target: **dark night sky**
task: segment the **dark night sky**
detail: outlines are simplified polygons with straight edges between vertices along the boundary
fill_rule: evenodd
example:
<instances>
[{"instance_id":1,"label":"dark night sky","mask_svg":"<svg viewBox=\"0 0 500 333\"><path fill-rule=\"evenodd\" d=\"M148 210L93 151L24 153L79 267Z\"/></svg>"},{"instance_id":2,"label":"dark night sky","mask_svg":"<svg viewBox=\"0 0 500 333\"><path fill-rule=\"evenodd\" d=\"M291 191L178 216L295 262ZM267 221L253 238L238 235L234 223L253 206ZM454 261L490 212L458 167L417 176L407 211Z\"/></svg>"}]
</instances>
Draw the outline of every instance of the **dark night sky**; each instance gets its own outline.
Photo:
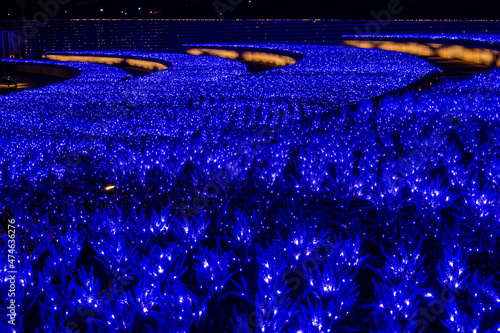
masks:
<instances>
[{"instance_id":1,"label":"dark night sky","mask_svg":"<svg viewBox=\"0 0 500 333\"><path fill-rule=\"evenodd\" d=\"M214 4L231 7L232 11L227 10L224 14L224 18L229 19L244 18L317 18L372 19L371 10L378 12L387 9L389 3L394 0L298 0L0 0L0 19L19 19L23 17L31 19L36 12L42 10L39 1L44 3L57 1L61 2L54 18L184 18L218 18ZM392 18L450 18L473 19L481 18L500 19L500 1L480 0L399 0L403 10Z\"/></svg>"}]
</instances>

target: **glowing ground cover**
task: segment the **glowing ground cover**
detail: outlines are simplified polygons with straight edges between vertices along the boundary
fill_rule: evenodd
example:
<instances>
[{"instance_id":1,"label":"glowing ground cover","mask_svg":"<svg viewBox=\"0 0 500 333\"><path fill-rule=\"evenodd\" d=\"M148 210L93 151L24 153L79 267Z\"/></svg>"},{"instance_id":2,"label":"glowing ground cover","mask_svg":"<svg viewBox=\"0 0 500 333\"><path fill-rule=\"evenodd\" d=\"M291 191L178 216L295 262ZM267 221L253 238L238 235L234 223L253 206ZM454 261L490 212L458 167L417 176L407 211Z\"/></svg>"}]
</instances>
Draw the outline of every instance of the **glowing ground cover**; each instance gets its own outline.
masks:
<instances>
[{"instance_id":1,"label":"glowing ground cover","mask_svg":"<svg viewBox=\"0 0 500 333\"><path fill-rule=\"evenodd\" d=\"M24 331L57 332L65 331L126 332L347 332L349 328L380 332L411 332L417 330L496 332L499 328L500 305L498 277L500 136L500 71L462 81L442 83L422 92L384 98L377 110L367 101L354 110L344 107L326 117L321 116L352 100L351 91L358 99L371 97L370 93L395 88L385 80L404 70L396 85L409 83L433 68L414 57L381 51L367 52L342 48L330 50L345 56L332 67L327 51L314 51L315 63L298 62L305 74L293 73L292 65L250 77L242 64L212 57L166 54L161 56L174 65L170 69L128 81L123 70L99 65L69 63L84 72L78 77L55 85L0 97L0 186L1 214L17 220L20 284L17 294ZM374 90L350 91L378 83ZM344 94L336 93L341 81L346 83ZM306 54L310 47L292 46ZM3 268L8 257L2 252Z\"/></svg>"}]
</instances>

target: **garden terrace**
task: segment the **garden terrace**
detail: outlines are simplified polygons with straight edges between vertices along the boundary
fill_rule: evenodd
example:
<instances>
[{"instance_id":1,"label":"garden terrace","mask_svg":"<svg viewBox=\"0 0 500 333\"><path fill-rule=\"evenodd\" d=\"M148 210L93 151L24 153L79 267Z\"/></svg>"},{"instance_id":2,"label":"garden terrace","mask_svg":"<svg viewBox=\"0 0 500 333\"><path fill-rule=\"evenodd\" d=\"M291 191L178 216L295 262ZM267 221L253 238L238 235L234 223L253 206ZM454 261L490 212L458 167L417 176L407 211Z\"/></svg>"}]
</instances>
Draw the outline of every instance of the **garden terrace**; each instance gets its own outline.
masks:
<instances>
[{"instance_id":1,"label":"garden terrace","mask_svg":"<svg viewBox=\"0 0 500 333\"><path fill-rule=\"evenodd\" d=\"M191 332L344 332L352 330L383 332L497 332L500 328L499 272L500 220L500 70L462 80L439 82L426 89L385 96L376 107L368 99L407 86L436 69L416 56L389 51L327 46L266 44L266 48L273 48L305 55L297 63L251 75L243 63L216 57L130 51L114 52L114 56L133 56L171 62L169 69L124 81L127 73L120 68L88 63L35 62L70 66L81 71L79 76L54 85L0 96L0 215L15 219L20 255L16 266L20 277L17 301L21 305L18 319L25 331L61 332L67 329L84 331ZM7 246L2 246L2 290L7 290ZM1 321L0 330L10 327ZM95 54L111 55L111 50Z\"/></svg>"}]
</instances>

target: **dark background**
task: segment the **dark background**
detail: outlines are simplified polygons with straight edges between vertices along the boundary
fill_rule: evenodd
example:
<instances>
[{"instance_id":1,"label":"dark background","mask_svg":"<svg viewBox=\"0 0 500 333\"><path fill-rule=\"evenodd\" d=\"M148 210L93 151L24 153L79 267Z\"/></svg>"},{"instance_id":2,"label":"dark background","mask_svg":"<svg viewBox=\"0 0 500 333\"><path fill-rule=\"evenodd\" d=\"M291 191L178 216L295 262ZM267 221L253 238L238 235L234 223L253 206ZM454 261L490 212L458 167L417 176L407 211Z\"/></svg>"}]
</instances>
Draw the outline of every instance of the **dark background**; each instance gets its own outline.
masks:
<instances>
[{"instance_id":1,"label":"dark background","mask_svg":"<svg viewBox=\"0 0 500 333\"><path fill-rule=\"evenodd\" d=\"M61 5L54 18L64 19L77 18L197 18L216 19L220 18L214 6L215 1L220 4L237 3L237 0L59 0L68 4ZM340 19L374 19L371 13L372 9L377 12L386 9L390 0L309 0L305 1L293 0L242 0L240 4L232 6L232 11L226 10L222 15L226 19L279 18ZM391 17L397 19L419 18L426 19L500 19L500 1L472 0L399 0L403 9L401 13ZM32 19L34 14L42 9L38 2L49 2L58 0L0 0L0 19L18 19L25 18Z\"/></svg>"}]
</instances>

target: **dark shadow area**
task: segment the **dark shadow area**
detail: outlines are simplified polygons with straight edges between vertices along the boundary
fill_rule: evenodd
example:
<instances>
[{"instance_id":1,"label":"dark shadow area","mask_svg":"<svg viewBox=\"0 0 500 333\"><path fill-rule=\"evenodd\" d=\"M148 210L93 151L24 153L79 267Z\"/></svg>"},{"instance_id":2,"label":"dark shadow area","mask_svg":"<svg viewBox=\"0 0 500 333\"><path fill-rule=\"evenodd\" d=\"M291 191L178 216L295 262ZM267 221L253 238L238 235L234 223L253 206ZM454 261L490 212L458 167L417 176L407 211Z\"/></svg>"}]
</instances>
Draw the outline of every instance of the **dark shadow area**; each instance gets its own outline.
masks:
<instances>
[{"instance_id":1,"label":"dark shadow area","mask_svg":"<svg viewBox=\"0 0 500 333\"><path fill-rule=\"evenodd\" d=\"M479 64L456 59L449 59L436 56L430 57L421 57L426 60L433 66L441 68L443 71L440 76L440 80L455 79L461 79L470 76L474 74L485 73L494 68L493 67Z\"/></svg>"},{"instance_id":2,"label":"dark shadow area","mask_svg":"<svg viewBox=\"0 0 500 333\"><path fill-rule=\"evenodd\" d=\"M17 84L16 82L12 81L12 79L9 79L9 75L5 75L5 77L1 77L0 80L0 95L10 93L16 90Z\"/></svg>"},{"instance_id":3,"label":"dark shadow area","mask_svg":"<svg viewBox=\"0 0 500 333\"><path fill-rule=\"evenodd\" d=\"M54 76L45 75L39 74L25 73L19 72L6 72L0 80L0 94L4 94L30 89L38 88L49 85L62 82L66 80L66 79ZM7 78L11 77L10 78L10 85L9 87Z\"/></svg>"}]
</instances>

